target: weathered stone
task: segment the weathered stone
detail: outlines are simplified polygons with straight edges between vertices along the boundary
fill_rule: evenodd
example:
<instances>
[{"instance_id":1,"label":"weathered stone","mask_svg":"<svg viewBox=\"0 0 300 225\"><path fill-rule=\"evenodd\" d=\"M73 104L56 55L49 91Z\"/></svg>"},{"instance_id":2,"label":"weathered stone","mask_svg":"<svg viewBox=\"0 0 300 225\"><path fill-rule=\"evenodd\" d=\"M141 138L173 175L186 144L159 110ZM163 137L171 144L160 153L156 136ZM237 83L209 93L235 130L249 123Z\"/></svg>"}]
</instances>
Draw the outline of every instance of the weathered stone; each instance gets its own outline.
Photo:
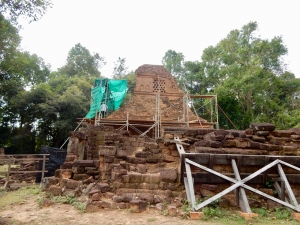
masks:
<instances>
[{"instance_id":1,"label":"weathered stone","mask_svg":"<svg viewBox=\"0 0 300 225\"><path fill-rule=\"evenodd\" d=\"M187 129L184 134L185 136L194 137L198 134L198 133L197 129L193 129L189 128L191 129Z\"/></svg>"},{"instance_id":2,"label":"weathered stone","mask_svg":"<svg viewBox=\"0 0 300 225\"><path fill-rule=\"evenodd\" d=\"M107 163L113 163L114 161L114 156L104 156L104 162Z\"/></svg>"},{"instance_id":3,"label":"weathered stone","mask_svg":"<svg viewBox=\"0 0 300 225\"><path fill-rule=\"evenodd\" d=\"M266 142L266 141L265 137L262 136L258 136L254 135L253 134L252 139L254 142L258 142L262 143Z\"/></svg>"},{"instance_id":4,"label":"weathered stone","mask_svg":"<svg viewBox=\"0 0 300 225\"><path fill-rule=\"evenodd\" d=\"M175 169L162 169L160 173L160 174L162 181L169 182L175 182L177 178L177 170Z\"/></svg>"},{"instance_id":5,"label":"weathered stone","mask_svg":"<svg viewBox=\"0 0 300 225\"><path fill-rule=\"evenodd\" d=\"M248 146L246 147L253 149L261 149L261 143L253 141L249 141L248 144Z\"/></svg>"},{"instance_id":6,"label":"weathered stone","mask_svg":"<svg viewBox=\"0 0 300 225\"><path fill-rule=\"evenodd\" d=\"M206 147L210 146L210 141L205 140L201 140L194 143L194 145L198 147L199 146L208 146Z\"/></svg>"},{"instance_id":7,"label":"weathered stone","mask_svg":"<svg viewBox=\"0 0 300 225\"><path fill-rule=\"evenodd\" d=\"M162 161L163 160L162 157L153 156L149 156L146 158L146 162L149 163L157 163Z\"/></svg>"},{"instance_id":8,"label":"weathered stone","mask_svg":"<svg viewBox=\"0 0 300 225\"><path fill-rule=\"evenodd\" d=\"M146 159L144 158L131 157L127 157L127 161L130 163L137 164L145 164L146 163Z\"/></svg>"},{"instance_id":9,"label":"weathered stone","mask_svg":"<svg viewBox=\"0 0 300 225\"><path fill-rule=\"evenodd\" d=\"M155 142L145 142L144 145L145 147L150 149L153 148L157 148L158 146L159 145Z\"/></svg>"},{"instance_id":10,"label":"weathered stone","mask_svg":"<svg viewBox=\"0 0 300 225\"><path fill-rule=\"evenodd\" d=\"M140 200L134 200L130 201L130 210L133 212L138 213L142 212L146 210L148 205L147 202Z\"/></svg>"},{"instance_id":11,"label":"weathered stone","mask_svg":"<svg viewBox=\"0 0 300 225\"><path fill-rule=\"evenodd\" d=\"M163 158L163 161L166 162L174 162L178 160L178 157L174 157L169 155L165 155Z\"/></svg>"},{"instance_id":12,"label":"weathered stone","mask_svg":"<svg viewBox=\"0 0 300 225\"><path fill-rule=\"evenodd\" d=\"M292 134L292 131L288 130L274 130L272 133L273 136L278 137L285 137L290 138Z\"/></svg>"},{"instance_id":13,"label":"weathered stone","mask_svg":"<svg viewBox=\"0 0 300 225\"><path fill-rule=\"evenodd\" d=\"M269 136L270 132L268 131L256 131L256 135L259 136Z\"/></svg>"},{"instance_id":14,"label":"weathered stone","mask_svg":"<svg viewBox=\"0 0 300 225\"><path fill-rule=\"evenodd\" d=\"M140 152L136 152L135 157L141 158L145 158L149 156L151 153L150 152L138 151Z\"/></svg>"},{"instance_id":15,"label":"weathered stone","mask_svg":"<svg viewBox=\"0 0 300 225\"><path fill-rule=\"evenodd\" d=\"M247 147L250 140L246 138L238 138L234 139L236 140L236 147L239 148L246 148Z\"/></svg>"},{"instance_id":16,"label":"weathered stone","mask_svg":"<svg viewBox=\"0 0 300 225\"><path fill-rule=\"evenodd\" d=\"M53 195L54 196L58 196L62 194L62 187L55 185L51 185L47 190L47 192Z\"/></svg>"},{"instance_id":17,"label":"weathered stone","mask_svg":"<svg viewBox=\"0 0 300 225\"><path fill-rule=\"evenodd\" d=\"M116 155L116 147L114 146L106 146L100 145L99 148L98 152L100 156L112 156Z\"/></svg>"},{"instance_id":18,"label":"weathered stone","mask_svg":"<svg viewBox=\"0 0 300 225\"><path fill-rule=\"evenodd\" d=\"M155 203L154 202L154 194L148 193L142 193L139 195L139 199L142 200L143 200L151 204Z\"/></svg>"},{"instance_id":19,"label":"weathered stone","mask_svg":"<svg viewBox=\"0 0 300 225\"><path fill-rule=\"evenodd\" d=\"M236 147L236 141L234 140L229 140L231 139L227 140L223 140L222 142L222 146L225 147Z\"/></svg>"},{"instance_id":20,"label":"weathered stone","mask_svg":"<svg viewBox=\"0 0 300 225\"><path fill-rule=\"evenodd\" d=\"M161 182L161 178L160 174L142 174L142 179L141 177L142 182L149 183L157 183L157 184Z\"/></svg>"},{"instance_id":21,"label":"weathered stone","mask_svg":"<svg viewBox=\"0 0 300 225\"><path fill-rule=\"evenodd\" d=\"M111 203L110 203L106 201L100 201L100 203L101 207L107 209L107 208L111 208L112 207Z\"/></svg>"},{"instance_id":22,"label":"weathered stone","mask_svg":"<svg viewBox=\"0 0 300 225\"><path fill-rule=\"evenodd\" d=\"M55 176L61 178L70 179L72 176L72 170L70 169L59 169L55 171Z\"/></svg>"},{"instance_id":23,"label":"weathered stone","mask_svg":"<svg viewBox=\"0 0 300 225\"><path fill-rule=\"evenodd\" d=\"M256 131L273 131L275 130L275 126L273 124L267 123L253 123L250 125L250 129L251 128Z\"/></svg>"},{"instance_id":24,"label":"weathered stone","mask_svg":"<svg viewBox=\"0 0 300 225\"><path fill-rule=\"evenodd\" d=\"M292 133L291 138L293 140L300 140L300 135L293 135Z\"/></svg>"},{"instance_id":25,"label":"weathered stone","mask_svg":"<svg viewBox=\"0 0 300 225\"><path fill-rule=\"evenodd\" d=\"M79 185L82 185L82 182L80 181L72 180L68 180L68 181L65 186L67 189L75 189L81 186Z\"/></svg>"},{"instance_id":26,"label":"weathered stone","mask_svg":"<svg viewBox=\"0 0 300 225\"><path fill-rule=\"evenodd\" d=\"M73 173L76 174L84 173L85 169L85 167L81 166L74 166L71 168Z\"/></svg>"},{"instance_id":27,"label":"weathered stone","mask_svg":"<svg viewBox=\"0 0 300 225\"><path fill-rule=\"evenodd\" d=\"M66 155L66 159L65 162L72 162L77 159L77 155Z\"/></svg>"},{"instance_id":28,"label":"weathered stone","mask_svg":"<svg viewBox=\"0 0 300 225\"><path fill-rule=\"evenodd\" d=\"M229 134L235 137L246 138L246 135L244 131L236 130L232 130L228 131L231 132Z\"/></svg>"},{"instance_id":29,"label":"weathered stone","mask_svg":"<svg viewBox=\"0 0 300 225\"><path fill-rule=\"evenodd\" d=\"M221 148L222 147L222 143L218 141L211 141L210 143L210 147L215 148Z\"/></svg>"},{"instance_id":30,"label":"weathered stone","mask_svg":"<svg viewBox=\"0 0 300 225\"><path fill-rule=\"evenodd\" d=\"M178 213L178 211L176 207L174 206L168 206L168 210L167 208L168 212L168 215L172 217L176 217Z\"/></svg>"},{"instance_id":31,"label":"weathered stone","mask_svg":"<svg viewBox=\"0 0 300 225\"><path fill-rule=\"evenodd\" d=\"M89 178L89 175L87 174L74 174L73 179L79 181L80 180L84 180Z\"/></svg>"},{"instance_id":32,"label":"weathered stone","mask_svg":"<svg viewBox=\"0 0 300 225\"><path fill-rule=\"evenodd\" d=\"M143 164L138 164L136 168L138 173L139 173L143 174L147 172L147 167Z\"/></svg>"},{"instance_id":33,"label":"weathered stone","mask_svg":"<svg viewBox=\"0 0 300 225\"><path fill-rule=\"evenodd\" d=\"M99 160L75 160L74 163L74 167L82 166L83 167L99 167Z\"/></svg>"},{"instance_id":34,"label":"weathered stone","mask_svg":"<svg viewBox=\"0 0 300 225\"><path fill-rule=\"evenodd\" d=\"M261 149L269 151L278 151L283 150L283 146L281 145L264 144L261 144Z\"/></svg>"},{"instance_id":35,"label":"weathered stone","mask_svg":"<svg viewBox=\"0 0 300 225\"><path fill-rule=\"evenodd\" d=\"M109 192L110 192L111 188L107 183L97 183L96 185L98 189L100 189L102 193Z\"/></svg>"},{"instance_id":36,"label":"weathered stone","mask_svg":"<svg viewBox=\"0 0 300 225\"><path fill-rule=\"evenodd\" d=\"M101 198L99 193L94 193L91 198L93 202L94 201L100 201L101 199Z\"/></svg>"}]
</instances>

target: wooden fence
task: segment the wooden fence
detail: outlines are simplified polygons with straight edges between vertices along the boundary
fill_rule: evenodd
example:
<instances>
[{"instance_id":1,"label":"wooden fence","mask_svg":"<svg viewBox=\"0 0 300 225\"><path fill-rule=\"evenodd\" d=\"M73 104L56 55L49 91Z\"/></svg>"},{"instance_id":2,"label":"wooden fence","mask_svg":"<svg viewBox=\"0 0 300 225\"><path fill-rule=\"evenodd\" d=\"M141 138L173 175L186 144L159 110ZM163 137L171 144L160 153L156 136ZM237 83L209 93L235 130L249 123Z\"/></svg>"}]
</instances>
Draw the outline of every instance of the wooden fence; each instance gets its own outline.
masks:
<instances>
[{"instance_id":1,"label":"wooden fence","mask_svg":"<svg viewBox=\"0 0 300 225\"><path fill-rule=\"evenodd\" d=\"M4 185L4 189L8 189L6 188L8 187L10 182L10 178L12 174L18 174L41 173L42 180L44 178L45 172L49 172L45 169L46 161L49 160L49 154L17 154L15 155L0 155L0 165L5 168L4 166L7 165L7 170L0 170L0 175L2 174L6 175L6 180ZM27 162L38 162L42 161L42 169L40 170L22 170L22 168L21 168L17 170L13 170L12 167L14 165L18 165L22 162Z\"/></svg>"}]
</instances>

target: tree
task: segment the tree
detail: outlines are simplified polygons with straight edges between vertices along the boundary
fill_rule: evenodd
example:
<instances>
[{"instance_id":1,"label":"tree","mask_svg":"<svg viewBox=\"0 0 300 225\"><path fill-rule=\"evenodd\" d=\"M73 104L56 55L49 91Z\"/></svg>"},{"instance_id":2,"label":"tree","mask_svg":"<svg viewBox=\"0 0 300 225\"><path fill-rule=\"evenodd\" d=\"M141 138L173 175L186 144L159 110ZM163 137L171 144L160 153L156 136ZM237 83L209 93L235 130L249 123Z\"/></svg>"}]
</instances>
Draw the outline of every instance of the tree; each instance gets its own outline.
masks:
<instances>
[{"instance_id":1,"label":"tree","mask_svg":"<svg viewBox=\"0 0 300 225\"><path fill-rule=\"evenodd\" d=\"M14 21L16 21L18 17L23 16L28 19L29 19L30 22L35 21L41 18L45 13L48 8L52 6L52 4L51 0L21 0L2 0L0 3L0 14L5 14L9 15L10 19Z\"/></svg>"},{"instance_id":2,"label":"tree","mask_svg":"<svg viewBox=\"0 0 300 225\"><path fill-rule=\"evenodd\" d=\"M181 52L177 53L176 51L172 50L168 50L165 54L162 60L162 63L167 70L178 79L181 80L184 73L184 56Z\"/></svg>"},{"instance_id":3,"label":"tree","mask_svg":"<svg viewBox=\"0 0 300 225\"><path fill-rule=\"evenodd\" d=\"M121 79L127 74L127 70L129 68L125 66L126 62L126 59L125 58L121 58L119 56L117 62L114 62L115 68L114 66L113 77L115 79Z\"/></svg>"},{"instance_id":4,"label":"tree","mask_svg":"<svg viewBox=\"0 0 300 225\"><path fill-rule=\"evenodd\" d=\"M264 110L268 121L275 116L279 109L278 103L275 95L279 94L273 89L277 81L277 77L284 71L284 66L281 57L287 53L287 49L283 44L282 37L274 37L271 41L267 40L263 40L255 36L255 32L258 26L256 22L250 22L239 30L234 30L229 33L227 37L219 42L215 47L211 46L204 50L202 57L204 65L203 72L205 76L210 84L209 88L217 93L220 92L224 94L225 89L229 96L234 96L239 104L242 111L243 111L244 117L248 119L241 128L246 128L248 124L252 121Z\"/></svg>"},{"instance_id":5,"label":"tree","mask_svg":"<svg viewBox=\"0 0 300 225\"><path fill-rule=\"evenodd\" d=\"M60 68L59 71L60 73L65 74L69 77L72 77L76 75L78 76L85 77L90 77L95 76L99 77L101 74L100 70L102 66L106 64L105 59L102 57L97 53L93 55L91 55L90 51L84 47L79 43L78 43L69 51L66 65Z\"/></svg>"}]
</instances>

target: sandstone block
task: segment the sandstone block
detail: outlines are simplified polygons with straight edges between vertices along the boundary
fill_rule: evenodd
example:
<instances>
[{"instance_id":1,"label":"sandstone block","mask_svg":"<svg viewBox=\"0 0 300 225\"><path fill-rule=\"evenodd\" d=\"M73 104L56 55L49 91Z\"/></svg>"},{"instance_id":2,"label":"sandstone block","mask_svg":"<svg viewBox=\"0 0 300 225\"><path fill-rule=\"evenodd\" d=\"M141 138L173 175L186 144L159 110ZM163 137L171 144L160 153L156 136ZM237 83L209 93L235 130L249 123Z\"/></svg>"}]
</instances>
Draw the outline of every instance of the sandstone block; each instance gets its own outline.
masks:
<instances>
[{"instance_id":1,"label":"sandstone block","mask_svg":"<svg viewBox=\"0 0 300 225\"><path fill-rule=\"evenodd\" d=\"M90 176L87 174L74 174L73 179L77 181L82 180L88 179Z\"/></svg>"},{"instance_id":2,"label":"sandstone block","mask_svg":"<svg viewBox=\"0 0 300 225\"><path fill-rule=\"evenodd\" d=\"M68 180L68 182L67 182L65 187L68 189L75 189L81 186L79 185L82 185L82 182L80 181L72 180Z\"/></svg>"},{"instance_id":3,"label":"sandstone block","mask_svg":"<svg viewBox=\"0 0 300 225\"><path fill-rule=\"evenodd\" d=\"M136 168L138 173L145 174L147 171L147 167L143 164L138 164Z\"/></svg>"},{"instance_id":4,"label":"sandstone block","mask_svg":"<svg viewBox=\"0 0 300 225\"><path fill-rule=\"evenodd\" d=\"M62 187L55 185L51 185L47 190L47 192L52 194L54 196L58 196L62 194Z\"/></svg>"},{"instance_id":5,"label":"sandstone block","mask_svg":"<svg viewBox=\"0 0 300 225\"><path fill-rule=\"evenodd\" d=\"M133 212L138 213L142 212L146 210L148 205L147 202L140 200L134 200L130 201L130 210Z\"/></svg>"},{"instance_id":6,"label":"sandstone block","mask_svg":"<svg viewBox=\"0 0 300 225\"><path fill-rule=\"evenodd\" d=\"M146 159L144 158L131 157L127 157L127 161L130 163L137 164L145 164L146 163Z\"/></svg>"},{"instance_id":7,"label":"sandstone block","mask_svg":"<svg viewBox=\"0 0 300 225\"><path fill-rule=\"evenodd\" d=\"M112 156L116 155L116 147L114 146L106 146L100 145L98 149L98 152L100 156Z\"/></svg>"},{"instance_id":8,"label":"sandstone block","mask_svg":"<svg viewBox=\"0 0 300 225\"><path fill-rule=\"evenodd\" d=\"M100 201L101 199L101 197L99 193L94 193L91 198L93 202L94 201Z\"/></svg>"},{"instance_id":9,"label":"sandstone block","mask_svg":"<svg viewBox=\"0 0 300 225\"><path fill-rule=\"evenodd\" d=\"M161 179L162 181L167 182L175 182L177 178L177 170L175 169L162 169L160 173Z\"/></svg>"},{"instance_id":10,"label":"sandstone block","mask_svg":"<svg viewBox=\"0 0 300 225\"><path fill-rule=\"evenodd\" d=\"M255 132L257 136L269 136L270 132L268 131L257 131Z\"/></svg>"},{"instance_id":11,"label":"sandstone block","mask_svg":"<svg viewBox=\"0 0 300 225\"><path fill-rule=\"evenodd\" d=\"M141 177L142 182L145 183L155 183L157 184L161 182L161 178L160 174L142 174Z\"/></svg>"},{"instance_id":12,"label":"sandstone block","mask_svg":"<svg viewBox=\"0 0 300 225\"><path fill-rule=\"evenodd\" d=\"M256 131L274 131L275 129L275 125L268 123L253 123L250 125L250 129L251 128Z\"/></svg>"},{"instance_id":13,"label":"sandstone block","mask_svg":"<svg viewBox=\"0 0 300 225\"><path fill-rule=\"evenodd\" d=\"M96 186L100 191L101 189L101 193L110 192L111 188L107 183L98 183Z\"/></svg>"},{"instance_id":14,"label":"sandstone block","mask_svg":"<svg viewBox=\"0 0 300 225\"><path fill-rule=\"evenodd\" d=\"M262 143L266 142L266 141L265 137L261 136L253 135L252 138L253 141Z\"/></svg>"}]
</instances>

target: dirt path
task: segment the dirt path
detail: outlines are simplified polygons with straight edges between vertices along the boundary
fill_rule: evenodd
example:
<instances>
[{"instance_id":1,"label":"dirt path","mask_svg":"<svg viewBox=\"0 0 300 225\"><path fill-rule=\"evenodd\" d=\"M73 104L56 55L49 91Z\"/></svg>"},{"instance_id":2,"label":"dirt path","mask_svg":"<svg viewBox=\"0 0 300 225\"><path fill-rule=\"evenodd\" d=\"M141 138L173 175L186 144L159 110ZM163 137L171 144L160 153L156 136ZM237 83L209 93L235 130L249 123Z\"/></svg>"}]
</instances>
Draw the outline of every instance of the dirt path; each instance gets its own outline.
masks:
<instances>
[{"instance_id":1,"label":"dirt path","mask_svg":"<svg viewBox=\"0 0 300 225\"><path fill-rule=\"evenodd\" d=\"M134 224L139 225L150 224L148 225L161 224L190 225L199 224L199 221L188 220L161 215L159 211L151 210L151 209L141 213L131 213L127 210L99 210L98 212L88 213L81 213L71 205L57 203L48 207L39 208L36 201L29 199L0 211L0 214L2 221L0 219L0 224L18 224L26 225L24 224L37 225L73 225L94 224L117 225L129 225ZM200 224L209 224L203 221L202 220Z\"/></svg>"}]
</instances>

